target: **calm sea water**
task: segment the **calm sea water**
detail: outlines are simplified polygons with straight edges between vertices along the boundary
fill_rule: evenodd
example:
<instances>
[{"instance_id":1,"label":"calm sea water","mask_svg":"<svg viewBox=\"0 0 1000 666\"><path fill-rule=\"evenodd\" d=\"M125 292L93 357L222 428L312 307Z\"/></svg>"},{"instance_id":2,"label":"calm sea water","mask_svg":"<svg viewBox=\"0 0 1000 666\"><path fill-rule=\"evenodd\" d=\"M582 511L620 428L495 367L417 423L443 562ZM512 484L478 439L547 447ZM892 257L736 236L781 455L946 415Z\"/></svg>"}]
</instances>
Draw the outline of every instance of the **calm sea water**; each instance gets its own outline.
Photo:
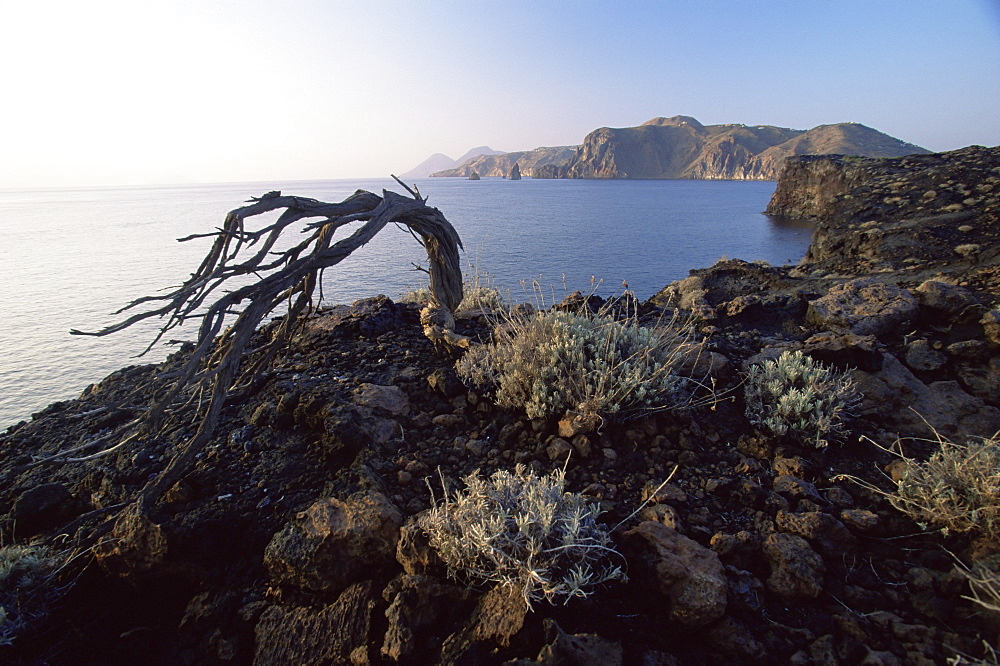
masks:
<instances>
[{"instance_id":1,"label":"calm sea water","mask_svg":"<svg viewBox=\"0 0 1000 666\"><path fill-rule=\"evenodd\" d=\"M141 359L134 358L152 338L155 321L105 338L69 336L69 329L95 330L116 320L112 313L130 300L182 282L198 265L211 240L176 242L182 236L210 231L220 225L226 213L250 197L272 189L337 202L360 188L380 193L383 188L400 189L388 179L203 185L169 187L0 190L0 266L2 270L0 345L0 428L14 423L56 400L67 399L122 366L161 360L171 349L158 347ZM604 281L606 293L619 289L624 280L639 298L647 298L671 281L685 277L690 269L711 265L722 256L781 264L797 262L807 249L811 228L776 222L761 214L775 188L773 182L663 181L503 180L424 179L417 181L421 193L455 225L464 241L470 273L480 272L520 297L522 280L537 280L559 298L568 290L589 288L591 276ZM325 302L345 302L382 293L394 298L422 284L411 264L424 262L423 252L409 234L390 226L369 244L323 276ZM173 337L194 337L194 326L174 332Z\"/></svg>"}]
</instances>

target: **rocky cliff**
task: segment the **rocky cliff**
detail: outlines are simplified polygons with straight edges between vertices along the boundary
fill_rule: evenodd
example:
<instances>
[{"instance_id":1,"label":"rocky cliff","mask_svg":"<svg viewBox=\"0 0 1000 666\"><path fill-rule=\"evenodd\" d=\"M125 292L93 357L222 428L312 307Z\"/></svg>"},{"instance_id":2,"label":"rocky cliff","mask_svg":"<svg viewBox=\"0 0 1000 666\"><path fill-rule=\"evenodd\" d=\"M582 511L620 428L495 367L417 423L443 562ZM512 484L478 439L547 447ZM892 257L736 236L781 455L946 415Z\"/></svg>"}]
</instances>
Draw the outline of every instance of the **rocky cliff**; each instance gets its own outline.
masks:
<instances>
[{"instance_id":1,"label":"rocky cliff","mask_svg":"<svg viewBox=\"0 0 1000 666\"><path fill-rule=\"evenodd\" d=\"M818 225L804 263L809 269L882 271L887 267L905 266L914 269L948 266L952 269L989 265L1000 257L998 225L1000 218L1000 147L973 146L949 152L881 160L830 156L789 157L784 166L775 192L766 210L767 214L818 219Z\"/></svg>"},{"instance_id":2,"label":"rocky cliff","mask_svg":"<svg viewBox=\"0 0 1000 666\"><path fill-rule=\"evenodd\" d=\"M762 125L754 126L732 124L705 126L687 115L668 118L655 118L638 127L628 128L601 128L588 135L572 160L559 175L570 178L706 179L734 179L775 180L785 157L798 154L831 153L886 157L929 152L924 149L898 140L868 127L852 123L820 126L807 131Z\"/></svg>"},{"instance_id":3,"label":"rocky cliff","mask_svg":"<svg viewBox=\"0 0 1000 666\"><path fill-rule=\"evenodd\" d=\"M473 171L484 177L507 177L515 164L519 164L521 174L534 177L535 170L564 165L572 158L576 150L576 146L560 146L558 147L540 147L533 150L506 153L494 155L483 155L467 161L454 168L439 171L429 175L436 177L468 177Z\"/></svg>"},{"instance_id":4,"label":"rocky cliff","mask_svg":"<svg viewBox=\"0 0 1000 666\"><path fill-rule=\"evenodd\" d=\"M806 131L763 125L724 124L706 126L691 116L656 117L635 128L600 128L588 134L582 145L575 147L540 148L530 151L484 156L463 162L453 168L436 171L431 176L466 177L474 170L482 175L501 177L507 175L515 162L520 162L524 174L537 178L638 179L706 179L775 180L784 161L788 156L810 154L837 154L873 157L892 157L929 152L921 147L901 141L871 128L855 123L823 125Z\"/></svg>"},{"instance_id":5,"label":"rocky cliff","mask_svg":"<svg viewBox=\"0 0 1000 666\"><path fill-rule=\"evenodd\" d=\"M496 151L487 146L481 146L469 150L462 156L456 160L441 153L436 153L420 164L409 171L403 173L400 177L405 179L422 178L427 177L436 172L453 168L479 156L502 154L502 151Z\"/></svg>"}]
</instances>

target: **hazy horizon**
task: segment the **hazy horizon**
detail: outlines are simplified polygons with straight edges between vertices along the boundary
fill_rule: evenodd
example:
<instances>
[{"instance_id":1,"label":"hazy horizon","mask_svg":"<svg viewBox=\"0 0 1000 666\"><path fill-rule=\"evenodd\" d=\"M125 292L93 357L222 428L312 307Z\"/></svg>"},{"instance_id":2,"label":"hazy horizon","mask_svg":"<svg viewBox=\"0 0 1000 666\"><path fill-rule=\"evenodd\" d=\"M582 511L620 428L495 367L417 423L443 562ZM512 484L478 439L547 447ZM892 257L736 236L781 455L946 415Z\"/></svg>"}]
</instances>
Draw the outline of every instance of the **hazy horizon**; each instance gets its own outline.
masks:
<instances>
[{"instance_id":1,"label":"hazy horizon","mask_svg":"<svg viewBox=\"0 0 1000 666\"><path fill-rule=\"evenodd\" d=\"M494 4L448 0L413 2L175 0L18 3L1 0L6 21L0 54L8 65L5 102L0 108L0 188L121 186L388 177L412 169L435 152L457 157L476 145L511 151L580 143L587 133L601 126L631 127L657 116L689 115L706 124L739 123L808 129L822 124L857 122L934 151L1000 143L1000 4L995 0L960 0L944 3L921 0L815 3L787 0L760 4L724 2L513 2Z\"/></svg>"}]
</instances>

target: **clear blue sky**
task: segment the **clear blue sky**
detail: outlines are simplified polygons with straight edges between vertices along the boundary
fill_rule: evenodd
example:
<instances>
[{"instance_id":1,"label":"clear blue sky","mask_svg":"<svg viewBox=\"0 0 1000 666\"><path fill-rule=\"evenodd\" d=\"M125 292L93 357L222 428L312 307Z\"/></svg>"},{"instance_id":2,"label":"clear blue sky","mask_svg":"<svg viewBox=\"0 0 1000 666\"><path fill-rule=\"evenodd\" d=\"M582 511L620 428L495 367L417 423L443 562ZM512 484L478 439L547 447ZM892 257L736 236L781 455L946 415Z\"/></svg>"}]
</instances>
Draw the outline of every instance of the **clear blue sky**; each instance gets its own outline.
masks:
<instances>
[{"instance_id":1,"label":"clear blue sky","mask_svg":"<svg viewBox=\"0 0 1000 666\"><path fill-rule=\"evenodd\" d=\"M0 187L377 177L406 171L436 151L456 157L478 144L508 151L579 143L588 132L602 126L633 126L655 116L692 115L704 123L770 124L805 129L821 124L856 121L933 150L1000 144L1000 0L593 1L589 0L422 1L238 0L0 0L0 59L4 71L0 113Z\"/></svg>"}]
</instances>

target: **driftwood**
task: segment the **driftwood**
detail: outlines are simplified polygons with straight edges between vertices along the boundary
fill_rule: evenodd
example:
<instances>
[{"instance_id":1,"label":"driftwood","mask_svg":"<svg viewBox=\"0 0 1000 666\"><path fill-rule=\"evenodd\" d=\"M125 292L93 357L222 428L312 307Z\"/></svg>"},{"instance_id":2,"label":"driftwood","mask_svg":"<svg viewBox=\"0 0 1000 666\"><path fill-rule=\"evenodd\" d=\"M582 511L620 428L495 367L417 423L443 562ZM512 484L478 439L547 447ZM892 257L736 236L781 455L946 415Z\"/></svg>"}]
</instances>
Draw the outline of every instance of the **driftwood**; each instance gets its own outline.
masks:
<instances>
[{"instance_id":1,"label":"driftwood","mask_svg":"<svg viewBox=\"0 0 1000 666\"><path fill-rule=\"evenodd\" d=\"M119 314L146 306L141 311L97 332L70 331L79 335L109 335L155 316L166 320L146 351L171 330L190 320L201 320L193 352L164 394L146 413L123 430L120 442L104 451L109 452L138 436L154 436L163 427L176 405L195 393L194 387L208 392L209 400L201 415L197 431L163 471L143 488L137 502L142 512L184 475L212 436L225 404L251 390L273 357L288 342L297 325L313 310L313 295L323 270L335 265L368 242L389 223L406 226L427 252L432 306L450 314L462 299L463 290L459 251L462 246L457 232L437 209L427 206L424 198L397 179L411 197L384 190L382 197L360 190L340 203L325 203L313 199L270 192L227 214L223 227L212 233L195 235L180 240L214 236L213 245L195 273L180 286L165 294L139 298L115 313ZM247 352L248 344L265 317L287 301L288 313L267 342ZM285 231L302 229L301 220L320 218L305 225L306 238L285 251L272 250ZM284 208L276 221L255 231L246 229L247 218ZM240 276L265 274L257 281L212 299L227 281ZM348 237L332 243L336 230L353 222L365 222ZM234 314L235 320L223 334L224 320Z\"/></svg>"}]
</instances>

